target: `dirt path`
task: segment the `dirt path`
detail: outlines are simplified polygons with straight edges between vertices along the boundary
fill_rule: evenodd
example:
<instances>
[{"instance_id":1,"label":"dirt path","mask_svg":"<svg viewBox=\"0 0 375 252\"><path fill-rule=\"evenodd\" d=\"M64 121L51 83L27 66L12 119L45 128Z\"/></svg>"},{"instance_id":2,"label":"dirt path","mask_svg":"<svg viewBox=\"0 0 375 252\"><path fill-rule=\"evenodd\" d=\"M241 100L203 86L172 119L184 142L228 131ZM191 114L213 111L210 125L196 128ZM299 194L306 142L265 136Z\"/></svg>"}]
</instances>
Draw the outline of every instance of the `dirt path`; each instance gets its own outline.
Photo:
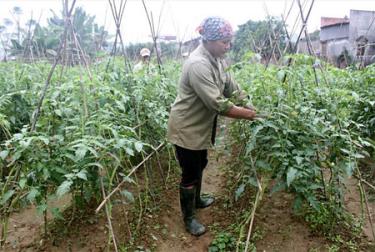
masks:
<instances>
[{"instance_id":1,"label":"dirt path","mask_svg":"<svg viewBox=\"0 0 375 252\"><path fill-rule=\"evenodd\" d=\"M360 217L362 211L361 202L361 198L358 186L358 180L354 178L351 178L346 181L346 186L347 188L345 196L345 203L347 210L353 214L357 217ZM364 219L365 223L363 229L364 234L369 240L370 241L375 241L373 234L372 227L369 219L367 210L365 205L364 207L366 208L364 209L366 218ZM367 203L369 204L368 205L372 220L374 221L375 219L375 202L371 201Z\"/></svg>"},{"instance_id":2,"label":"dirt path","mask_svg":"<svg viewBox=\"0 0 375 252\"><path fill-rule=\"evenodd\" d=\"M170 207L162 217L163 224L166 228L166 234L160 241L159 245L155 251L158 252L200 252L207 251L210 244L213 238L213 235L210 231L209 225L214 223L215 210L216 206L212 206L208 208L198 210L197 214L199 219L206 226L207 232L203 235L199 237L195 237L187 233L185 230L181 215L178 190L175 190L172 197L169 205ZM206 192L212 194L216 197L220 196L220 191L222 187L222 175L215 158L213 158L213 154L210 153L209 163L205 170L203 179L202 192Z\"/></svg>"},{"instance_id":3,"label":"dirt path","mask_svg":"<svg viewBox=\"0 0 375 252\"><path fill-rule=\"evenodd\" d=\"M294 199L293 195L285 192L279 192L272 195L266 195L263 199L261 206L257 211L255 223L255 234L260 237L256 243L257 251L288 252L299 252L322 251L329 251L326 242L323 238L317 237L312 235L307 226L294 217L292 210L293 199Z\"/></svg>"},{"instance_id":4,"label":"dirt path","mask_svg":"<svg viewBox=\"0 0 375 252\"><path fill-rule=\"evenodd\" d=\"M223 229L227 225L222 223L222 216L225 211L219 203L226 193L225 182L225 174L221 169L228 157L221 152L210 151L209 156L209 162L204 174L203 191L215 195L218 201L208 208L198 210L198 218L207 227L207 232L199 237L194 237L185 231L181 215L177 181L165 195L165 199L167 203L162 206L161 213L157 219L158 223L154 223L154 217L150 217L150 224L160 226L159 231L151 230L156 247L145 245L145 247L153 247L152 252L206 252L214 237L212 225L217 224ZM294 216L292 211L293 195L285 192L279 192L274 194L265 193L259 207L256 212L252 235L258 251L271 252L298 252L329 251L330 245L321 237L314 236L306 225ZM89 225L89 221L81 223L80 227L69 228L69 234L62 234L61 240L57 245L52 241L48 241L49 245L40 247L38 238L43 224L42 217L37 215L35 208L30 208L14 214L10 217L7 246L4 251L104 251L107 243L106 224L104 216L92 216L94 221ZM345 201L349 211L359 214L360 210L360 199L356 185L357 181L353 179L348 182ZM118 234L126 230L122 219L117 219L114 225ZM60 207L69 204L70 197L57 202ZM366 236L371 239L372 235L368 221L365 230ZM372 216L375 220L375 203L371 202ZM234 222L226 218L226 222ZM249 211L252 205L249 204Z\"/></svg>"},{"instance_id":5,"label":"dirt path","mask_svg":"<svg viewBox=\"0 0 375 252\"><path fill-rule=\"evenodd\" d=\"M11 214L8 225L6 245L4 249L6 251L33 251L32 247L34 244L36 237L42 232L44 223L43 216L39 214L35 206L29 206L26 208L21 210L20 212ZM57 207L63 209L69 206L71 198L70 195L66 195L61 198L49 201L49 207L52 208ZM47 216L48 222L54 218L49 210ZM40 239L40 243L44 243L42 239Z\"/></svg>"},{"instance_id":6,"label":"dirt path","mask_svg":"<svg viewBox=\"0 0 375 252\"><path fill-rule=\"evenodd\" d=\"M256 213L253 236L256 241L257 251L303 252L318 251L328 251L328 246L323 238L313 236L309 231L308 227L295 218L292 211L293 195L284 192L280 192L272 195L265 194ZM175 190L167 212L163 215L161 219L166 229L166 235L159 238L158 245L156 252L206 252L214 236L210 230L209 226L215 223L214 215L224 211L220 205L215 205L206 209L198 210L198 218L208 227L208 232L200 237L193 237L186 232L183 225L180 212L178 191ZM222 155L218 161L214 158L215 153L211 153L208 167L206 168L203 187L204 191L212 193L217 197L223 197L224 193L224 175L220 168L223 162L226 157Z\"/></svg>"}]
</instances>

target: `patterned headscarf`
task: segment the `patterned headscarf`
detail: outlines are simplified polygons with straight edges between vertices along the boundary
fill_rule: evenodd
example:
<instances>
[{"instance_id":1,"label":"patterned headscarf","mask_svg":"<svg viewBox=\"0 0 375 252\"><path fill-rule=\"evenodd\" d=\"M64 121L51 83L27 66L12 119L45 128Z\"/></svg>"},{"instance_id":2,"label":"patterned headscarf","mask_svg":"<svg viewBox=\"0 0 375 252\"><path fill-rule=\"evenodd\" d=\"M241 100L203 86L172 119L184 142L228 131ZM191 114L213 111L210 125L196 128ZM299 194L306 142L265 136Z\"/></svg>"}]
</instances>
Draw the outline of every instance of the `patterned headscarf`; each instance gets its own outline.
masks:
<instances>
[{"instance_id":1,"label":"patterned headscarf","mask_svg":"<svg viewBox=\"0 0 375 252\"><path fill-rule=\"evenodd\" d=\"M233 35L233 31L232 27L229 22L220 17L214 16L213 17L209 17L203 20L203 21L197 29L197 30L202 37L203 40L208 41L212 41L219 40L232 37Z\"/></svg>"}]
</instances>

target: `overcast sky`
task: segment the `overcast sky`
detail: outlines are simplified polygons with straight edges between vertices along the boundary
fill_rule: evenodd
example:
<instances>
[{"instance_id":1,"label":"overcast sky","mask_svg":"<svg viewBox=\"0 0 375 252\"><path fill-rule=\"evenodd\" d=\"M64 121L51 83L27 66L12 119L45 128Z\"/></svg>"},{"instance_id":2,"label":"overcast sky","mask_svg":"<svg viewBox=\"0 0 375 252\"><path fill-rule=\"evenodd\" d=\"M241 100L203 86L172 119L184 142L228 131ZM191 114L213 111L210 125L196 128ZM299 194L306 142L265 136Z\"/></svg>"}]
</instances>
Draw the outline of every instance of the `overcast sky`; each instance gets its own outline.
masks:
<instances>
[{"instance_id":1,"label":"overcast sky","mask_svg":"<svg viewBox=\"0 0 375 252\"><path fill-rule=\"evenodd\" d=\"M238 25L242 24L251 19L255 21L264 19L267 14L280 17L282 14L287 17L288 9L292 9L287 19L288 28L291 33L297 33L301 26L301 22L297 15L299 11L297 0L202 0L145 0L146 5L153 15L156 27L160 15L160 35L176 35L179 40L185 41L198 36L195 29L204 18L211 15L217 15L226 18L233 26L236 30ZM350 16L350 9L365 10L370 10L375 11L375 0L315 0L313 8L307 25L309 31L313 31L320 28L320 16L341 17ZM142 4L141 0L128 0L125 10L121 28L126 43L133 42L144 42L150 40L150 30L144 8ZM0 0L0 25L5 17L11 18L10 11L14 6L19 6L23 11L21 22L25 23L33 14L33 18L38 20L41 15L41 23L45 25L47 17L51 16L51 9L58 13L61 9L61 0ZM109 32L115 34L115 28L108 1L102 0L76 0L76 6L81 6L91 15L96 15L96 22L100 25L104 25ZM305 2L305 16L312 0L300 0L303 5ZM298 25L293 29L295 23ZM121 0L117 0L118 5Z\"/></svg>"}]
</instances>

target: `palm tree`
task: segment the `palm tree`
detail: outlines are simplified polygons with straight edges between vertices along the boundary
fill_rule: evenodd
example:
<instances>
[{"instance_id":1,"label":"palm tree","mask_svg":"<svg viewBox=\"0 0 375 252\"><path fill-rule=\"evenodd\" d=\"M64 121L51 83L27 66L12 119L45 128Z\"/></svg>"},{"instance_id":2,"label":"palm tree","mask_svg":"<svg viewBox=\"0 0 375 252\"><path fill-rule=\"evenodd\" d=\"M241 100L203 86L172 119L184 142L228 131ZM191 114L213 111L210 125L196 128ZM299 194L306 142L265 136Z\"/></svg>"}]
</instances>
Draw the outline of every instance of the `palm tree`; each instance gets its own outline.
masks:
<instances>
[{"instance_id":1,"label":"palm tree","mask_svg":"<svg viewBox=\"0 0 375 252\"><path fill-rule=\"evenodd\" d=\"M10 38L10 43L11 54L20 57L26 51L31 54L40 57L53 56L55 55L60 42L60 37L64 30L65 23L63 13L57 14L52 9L53 16L47 20L48 25L44 28L38 23L31 19L26 23L30 34L30 28L33 27L33 35L28 34L22 35L22 33L26 33L24 29L18 29L17 36L20 40ZM78 51L75 39L77 40L83 52L87 53L91 57L95 56L97 52L107 46L108 32L104 30L104 26L100 26L95 23L95 16L91 16L86 13L82 7L76 8L72 17L72 24L70 32L66 42L67 48L71 53L70 58L77 58ZM12 20L4 19L4 23L7 27L13 25ZM19 15L23 12L15 7L13 10L14 15ZM18 19L14 18L17 24ZM25 40L21 38L25 36Z\"/></svg>"}]
</instances>

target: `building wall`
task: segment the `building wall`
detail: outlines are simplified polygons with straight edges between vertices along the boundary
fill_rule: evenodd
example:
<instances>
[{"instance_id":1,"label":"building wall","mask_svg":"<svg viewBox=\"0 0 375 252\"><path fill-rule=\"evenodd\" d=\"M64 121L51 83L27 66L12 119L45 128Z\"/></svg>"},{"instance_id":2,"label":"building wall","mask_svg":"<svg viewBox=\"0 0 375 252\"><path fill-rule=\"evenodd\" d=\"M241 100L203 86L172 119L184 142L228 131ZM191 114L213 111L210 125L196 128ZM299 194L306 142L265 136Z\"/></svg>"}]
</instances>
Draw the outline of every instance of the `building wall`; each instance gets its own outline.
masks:
<instances>
[{"instance_id":1,"label":"building wall","mask_svg":"<svg viewBox=\"0 0 375 252\"><path fill-rule=\"evenodd\" d=\"M306 41L301 39L298 45L298 49L297 51L298 53L309 54L308 46ZM313 40L315 41L311 41L311 43L313 50L317 56L319 56L321 51L321 47L320 42L319 40Z\"/></svg>"},{"instance_id":2,"label":"building wall","mask_svg":"<svg viewBox=\"0 0 375 252\"><path fill-rule=\"evenodd\" d=\"M342 23L344 24L339 24L323 27L321 27L320 36L320 40L322 41L326 41L334 39L338 39L347 38L349 37L349 24L347 23Z\"/></svg>"},{"instance_id":3,"label":"building wall","mask_svg":"<svg viewBox=\"0 0 375 252\"><path fill-rule=\"evenodd\" d=\"M351 10L350 13L350 17L349 38L351 43L355 43L357 38L361 36L365 36L369 41L375 42L375 11L367 11Z\"/></svg>"},{"instance_id":4,"label":"building wall","mask_svg":"<svg viewBox=\"0 0 375 252\"><path fill-rule=\"evenodd\" d=\"M350 43L348 38L343 38L345 39L339 39L328 41L326 43L326 55L321 55L324 56L330 63L335 64L337 64L337 61L338 57L342 55L345 50L345 49L350 53L351 44Z\"/></svg>"},{"instance_id":5,"label":"building wall","mask_svg":"<svg viewBox=\"0 0 375 252\"><path fill-rule=\"evenodd\" d=\"M366 65L371 64L369 63L374 63L375 60L373 56L375 55L375 11L371 11L351 10L350 14L349 40L352 45L352 49L351 53L357 62L361 62ZM365 53L363 57L357 55L358 46L357 39L361 37L362 35L368 40L368 44L365 48Z\"/></svg>"},{"instance_id":6,"label":"building wall","mask_svg":"<svg viewBox=\"0 0 375 252\"><path fill-rule=\"evenodd\" d=\"M321 56L333 64L337 64L337 58L341 56L346 49L351 59L362 64L367 65L375 62L375 11L350 10L350 23L343 23L331 24L321 27L320 35L321 49ZM362 36L365 37L367 41L364 51L364 56L359 55L359 42L356 41Z\"/></svg>"}]
</instances>

